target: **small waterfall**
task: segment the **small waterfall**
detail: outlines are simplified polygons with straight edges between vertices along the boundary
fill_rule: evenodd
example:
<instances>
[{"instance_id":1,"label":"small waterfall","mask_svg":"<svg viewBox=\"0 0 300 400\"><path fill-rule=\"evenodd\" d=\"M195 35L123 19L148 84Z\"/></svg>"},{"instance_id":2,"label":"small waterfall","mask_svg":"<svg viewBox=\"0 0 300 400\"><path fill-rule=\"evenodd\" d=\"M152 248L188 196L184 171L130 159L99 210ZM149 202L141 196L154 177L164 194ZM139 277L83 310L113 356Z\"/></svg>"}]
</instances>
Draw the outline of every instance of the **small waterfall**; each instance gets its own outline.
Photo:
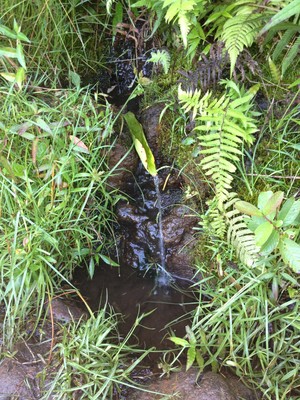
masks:
<instances>
[{"instance_id":1,"label":"small waterfall","mask_svg":"<svg viewBox=\"0 0 300 400\"><path fill-rule=\"evenodd\" d=\"M158 216L159 239L160 262L160 267L157 272L156 283L158 287L161 287L169 285L170 279L169 275L166 270L165 259L165 250L163 233L162 218L162 212L161 195L159 187L159 179L157 174L153 177L156 191L157 200Z\"/></svg>"}]
</instances>

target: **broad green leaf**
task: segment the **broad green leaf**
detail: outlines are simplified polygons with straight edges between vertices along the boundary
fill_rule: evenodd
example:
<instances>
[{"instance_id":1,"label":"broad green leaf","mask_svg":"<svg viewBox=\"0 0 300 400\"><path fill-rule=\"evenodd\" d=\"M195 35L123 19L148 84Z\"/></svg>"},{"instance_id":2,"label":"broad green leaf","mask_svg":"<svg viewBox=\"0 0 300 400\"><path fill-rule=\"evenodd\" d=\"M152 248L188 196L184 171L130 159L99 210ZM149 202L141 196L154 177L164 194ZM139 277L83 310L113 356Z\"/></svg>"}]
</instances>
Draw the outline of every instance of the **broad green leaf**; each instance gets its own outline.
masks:
<instances>
[{"instance_id":1,"label":"broad green leaf","mask_svg":"<svg viewBox=\"0 0 300 400\"><path fill-rule=\"evenodd\" d=\"M13 39L17 39L17 34L5 26L4 25L0 25L0 34L8 38Z\"/></svg>"},{"instance_id":2,"label":"broad green leaf","mask_svg":"<svg viewBox=\"0 0 300 400\"><path fill-rule=\"evenodd\" d=\"M52 131L48 124L41 118L39 116L36 120L36 123L39 128L48 133L52 134Z\"/></svg>"},{"instance_id":3,"label":"broad green leaf","mask_svg":"<svg viewBox=\"0 0 300 400\"><path fill-rule=\"evenodd\" d=\"M17 50L13 48L9 47L0 47L0 57L4 56L10 58L17 58L18 56L17 54Z\"/></svg>"},{"instance_id":4,"label":"broad green leaf","mask_svg":"<svg viewBox=\"0 0 300 400\"><path fill-rule=\"evenodd\" d=\"M279 213L278 214L278 219L283 220L284 220L295 201L296 200L292 197L288 199L287 199L282 206L282 207Z\"/></svg>"},{"instance_id":5,"label":"broad green leaf","mask_svg":"<svg viewBox=\"0 0 300 400\"><path fill-rule=\"evenodd\" d=\"M298 144L294 144L287 147L289 147L293 148L299 151L300 151L300 143L296 143ZM300 84L300 79L299 81L299 86Z\"/></svg>"},{"instance_id":6,"label":"broad green leaf","mask_svg":"<svg viewBox=\"0 0 300 400\"><path fill-rule=\"evenodd\" d=\"M272 233L274 229L273 225L268 221L265 222L259 226L257 228L254 233L255 233L255 240L257 245L261 247L269 238Z\"/></svg>"},{"instance_id":7,"label":"broad green leaf","mask_svg":"<svg viewBox=\"0 0 300 400\"><path fill-rule=\"evenodd\" d=\"M17 45L17 49L16 47L17 53L17 58L21 66L26 70L26 63L22 44L19 42Z\"/></svg>"},{"instance_id":8,"label":"broad green leaf","mask_svg":"<svg viewBox=\"0 0 300 400\"><path fill-rule=\"evenodd\" d=\"M263 28L260 32L260 35L264 33L270 29L272 27L284 21L292 16L300 13L300 0L293 0L292 2L288 4L280 11L274 15L271 19Z\"/></svg>"},{"instance_id":9,"label":"broad green leaf","mask_svg":"<svg viewBox=\"0 0 300 400\"><path fill-rule=\"evenodd\" d=\"M115 267L119 267L119 264L114 261L109 257L102 254L99 254L100 258L107 264Z\"/></svg>"},{"instance_id":10,"label":"broad green leaf","mask_svg":"<svg viewBox=\"0 0 300 400\"><path fill-rule=\"evenodd\" d=\"M263 209L267 203L270 198L272 197L273 193L272 191L264 191L266 192L261 192L258 197L258 207L260 210L264 210Z\"/></svg>"},{"instance_id":11,"label":"broad green leaf","mask_svg":"<svg viewBox=\"0 0 300 400\"><path fill-rule=\"evenodd\" d=\"M191 346L193 347L189 347L187 353L187 358L186 371L190 369L192 366L195 360L196 356L196 351L195 347Z\"/></svg>"},{"instance_id":12,"label":"broad green leaf","mask_svg":"<svg viewBox=\"0 0 300 400\"><path fill-rule=\"evenodd\" d=\"M0 73L0 74L3 78L9 82L13 83L14 81L15 83L16 78L16 74L12 73Z\"/></svg>"},{"instance_id":13,"label":"broad green leaf","mask_svg":"<svg viewBox=\"0 0 300 400\"><path fill-rule=\"evenodd\" d=\"M190 345L188 341L184 339L177 337L169 337L169 341L170 339L174 344L184 347L190 347Z\"/></svg>"},{"instance_id":14,"label":"broad green leaf","mask_svg":"<svg viewBox=\"0 0 300 400\"><path fill-rule=\"evenodd\" d=\"M296 79L293 83L288 86L288 88L293 88L291 87L298 86L300 83L300 78Z\"/></svg>"},{"instance_id":15,"label":"broad green leaf","mask_svg":"<svg viewBox=\"0 0 300 400\"><path fill-rule=\"evenodd\" d=\"M294 241L286 237L285 237L280 241L279 246L279 250L284 262L290 266L296 273L300 273L300 245L298 244Z\"/></svg>"},{"instance_id":16,"label":"broad green leaf","mask_svg":"<svg viewBox=\"0 0 300 400\"><path fill-rule=\"evenodd\" d=\"M24 173L26 169L24 165L17 163L12 163L12 167L14 174L16 177L20 177L20 178L24 177Z\"/></svg>"},{"instance_id":17,"label":"broad green leaf","mask_svg":"<svg viewBox=\"0 0 300 400\"><path fill-rule=\"evenodd\" d=\"M24 42L30 43L30 41L28 37L24 34L21 32L20 31L17 35L17 39L21 41L26 41Z\"/></svg>"},{"instance_id":18,"label":"broad green leaf","mask_svg":"<svg viewBox=\"0 0 300 400\"><path fill-rule=\"evenodd\" d=\"M283 200L284 194L282 191L277 191L279 192L274 193L264 206L262 211L264 215L268 216L270 214L277 210L280 206Z\"/></svg>"},{"instance_id":19,"label":"broad green leaf","mask_svg":"<svg viewBox=\"0 0 300 400\"><path fill-rule=\"evenodd\" d=\"M23 67L19 67L15 76L15 80L17 85L18 85L19 89L22 89L23 83L25 79L25 71Z\"/></svg>"},{"instance_id":20,"label":"broad green leaf","mask_svg":"<svg viewBox=\"0 0 300 400\"><path fill-rule=\"evenodd\" d=\"M278 245L279 241L280 235L278 231L274 229L269 237L262 247L261 250L262 253L266 255L270 254Z\"/></svg>"},{"instance_id":21,"label":"broad green leaf","mask_svg":"<svg viewBox=\"0 0 300 400\"><path fill-rule=\"evenodd\" d=\"M258 217L262 216L262 212L255 206L250 203L243 201L237 201L235 204L235 208L236 208L242 213L252 216L258 216Z\"/></svg>"},{"instance_id":22,"label":"broad green leaf","mask_svg":"<svg viewBox=\"0 0 300 400\"><path fill-rule=\"evenodd\" d=\"M128 126L130 132L132 136L133 142L136 150L142 163L147 171L153 176L157 176L157 173L154 156L148 144L141 125L138 121L135 116L132 112L128 112L123 116Z\"/></svg>"},{"instance_id":23,"label":"broad green leaf","mask_svg":"<svg viewBox=\"0 0 300 400\"><path fill-rule=\"evenodd\" d=\"M278 219L282 220L283 222L283 226L286 227L297 223L297 219L299 215L300 211L300 200L296 200L292 197L287 200L283 205L278 215Z\"/></svg>"}]
</instances>

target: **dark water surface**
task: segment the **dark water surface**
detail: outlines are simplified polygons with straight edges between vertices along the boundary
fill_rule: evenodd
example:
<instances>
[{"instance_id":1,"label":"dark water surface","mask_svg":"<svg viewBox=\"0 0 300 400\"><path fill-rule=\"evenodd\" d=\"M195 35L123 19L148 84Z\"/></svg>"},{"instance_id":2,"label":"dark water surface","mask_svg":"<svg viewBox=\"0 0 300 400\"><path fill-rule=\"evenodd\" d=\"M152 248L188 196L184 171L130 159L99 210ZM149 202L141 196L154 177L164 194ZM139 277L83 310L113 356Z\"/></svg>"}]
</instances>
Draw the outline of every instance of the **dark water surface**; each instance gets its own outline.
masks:
<instances>
[{"instance_id":1,"label":"dark water surface","mask_svg":"<svg viewBox=\"0 0 300 400\"><path fill-rule=\"evenodd\" d=\"M147 276L143 276L143 272L131 269L125 267L120 269L107 266L97 268L93 279L89 281L85 269L77 270L75 277L75 281L80 289L82 294L87 300L93 311L96 311L107 302L113 307L114 311L123 315L123 320L120 318L119 331L122 337L125 337L135 323L136 318L144 314L148 314L141 322L141 323L135 330L130 342L144 348L150 348L154 346L158 349L169 349L172 345L171 341L167 339L170 334L170 330L172 330L172 335L183 337L186 333L185 326L190 325L189 318L189 313L194 309L197 302L196 297L192 291L187 288L177 288L172 284L168 287L161 287L156 284L155 278Z\"/></svg>"}]
</instances>

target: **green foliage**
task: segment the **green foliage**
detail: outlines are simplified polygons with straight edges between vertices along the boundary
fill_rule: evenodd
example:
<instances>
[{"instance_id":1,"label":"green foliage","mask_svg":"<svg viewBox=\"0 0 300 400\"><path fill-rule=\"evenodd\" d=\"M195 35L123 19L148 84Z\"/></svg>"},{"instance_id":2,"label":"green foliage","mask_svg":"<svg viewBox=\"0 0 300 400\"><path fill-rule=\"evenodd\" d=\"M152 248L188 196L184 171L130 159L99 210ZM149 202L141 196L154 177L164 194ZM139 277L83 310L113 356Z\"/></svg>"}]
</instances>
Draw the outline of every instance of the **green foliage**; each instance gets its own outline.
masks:
<instances>
[{"instance_id":1,"label":"green foliage","mask_svg":"<svg viewBox=\"0 0 300 400\"><path fill-rule=\"evenodd\" d=\"M226 50L228 51L230 58L231 66L230 71L231 75L232 75L237 59L238 55L243 51L244 47L250 47L258 35L259 30L261 26L261 17L256 14L253 14L251 9L246 12L240 12L231 18L226 21L223 27L221 35L221 40L224 41Z\"/></svg>"},{"instance_id":2,"label":"green foliage","mask_svg":"<svg viewBox=\"0 0 300 400\"><path fill-rule=\"evenodd\" d=\"M261 34L266 32L271 28L277 25L295 15L300 14L300 0L293 0L286 5L278 12L273 16L269 22L265 25L261 31Z\"/></svg>"},{"instance_id":3,"label":"green foliage","mask_svg":"<svg viewBox=\"0 0 300 400\"><path fill-rule=\"evenodd\" d=\"M224 205L225 210L225 214L227 233L227 242L229 246L233 246L238 259L244 264L249 267L253 267L258 263L259 259L259 254L260 248L256 242L255 237L253 233L248 227L244 219L244 215L240 211L236 205L238 203L243 203L237 199L235 193L231 193L230 196L231 199Z\"/></svg>"},{"instance_id":4,"label":"green foliage","mask_svg":"<svg viewBox=\"0 0 300 400\"><path fill-rule=\"evenodd\" d=\"M296 398L300 387L299 350L300 331L299 327L300 297L299 285L295 277L274 263L272 268L267 270L251 269L241 265L235 270L224 260L224 273L220 276L208 270L205 265L198 264L205 283L205 288L201 288L200 294L202 300L195 311L192 329L197 342L204 360L203 368L218 369L224 367L229 368L243 380L257 388L263 393L264 399L271 400L275 398L284 399ZM286 287L290 288L291 297L287 295ZM205 295L211 300L205 302Z\"/></svg>"},{"instance_id":5,"label":"green foliage","mask_svg":"<svg viewBox=\"0 0 300 400\"><path fill-rule=\"evenodd\" d=\"M133 370L149 352L145 351L139 351L143 353L133 361L128 358L135 352L139 356L138 351L134 349L127 344L130 334L121 343L116 342L115 338L119 336L117 330L117 318L108 307L103 307L98 313L96 317L91 317L86 321L72 322L63 328L62 341L56 345L55 353L58 371L52 378L50 388L43 398L45 400L54 395L56 399L70 399L79 396L86 399L112 399L116 393L121 391L121 387L125 385L136 387L130 376Z\"/></svg>"},{"instance_id":6,"label":"green foliage","mask_svg":"<svg viewBox=\"0 0 300 400\"><path fill-rule=\"evenodd\" d=\"M197 342L196 338L192 330L189 326L185 326L187 339L174 336L168 337L175 345L180 346L185 350L187 350L187 354L186 371L190 369L196 360L200 370L199 372L203 371L204 360L201 354L201 349L204 345Z\"/></svg>"},{"instance_id":7,"label":"green foliage","mask_svg":"<svg viewBox=\"0 0 300 400\"><path fill-rule=\"evenodd\" d=\"M272 78L275 83L279 84L281 80L280 72L279 71L273 60L269 57L268 61L271 74Z\"/></svg>"},{"instance_id":8,"label":"green foliage","mask_svg":"<svg viewBox=\"0 0 300 400\"><path fill-rule=\"evenodd\" d=\"M283 56L281 63L281 77L283 77L296 58L299 50L300 42L299 32L300 32L299 20L300 14L300 4L299 0L293 0L274 15L270 20L263 28L260 33L261 35L267 32L264 44L269 43L273 39L276 34L280 34L276 45L272 53L271 62L269 59L269 62L273 78L275 82L279 82L278 78L274 79L274 72L275 63L279 58ZM294 21L287 21L290 17L294 17ZM272 69L272 62L274 66Z\"/></svg>"},{"instance_id":9,"label":"green foliage","mask_svg":"<svg viewBox=\"0 0 300 400\"><path fill-rule=\"evenodd\" d=\"M170 54L165 50L158 50L155 52L151 52L151 57L146 61L149 62L153 62L151 63L162 65L165 74L169 73L168 72L170 67Z\"/></svg>"},{"instance_id":10,"label":"green foliage","mask_svg":"<svg viewBox=\"0 0 300 400\"><path fill-rule=\"evenodd\" d=\"M75 266L85 261L91 276L103 250L103 246L110 243L110 224L113 217L111 210L112 205L119 197L113 198L105 182L110 174L106 165L106 158L111 145L107 141L112 129L113 119L109 108L99 109L90 98L82 93L64 91L54 94L45 90L44 94L51 105L36 97L34 102L31 95L12 91L3 86L1 90L0 161L0 243L1 249L0 272L1 281L0 300L7 307L3 327L5 342L10 343L32 308L38 321L41 315L43 303L47 292L51 293L65 281L71 279Z\"/></svg>"},{"instance_id":11,"label":"green foliage","mask_svg":"<svg viewBox=\"0 0 300 400\"><path fill-rule=\"evenodd\" d=\"M32 2L21 1L14 3L8 0L2 0L0 4L1 23L7 27L13 26L14 18L22 28L22 33L31 41L29 46L25 41L23 45L26 58L27 71L36 79L43 81L43 85L49 85L59 83L68 76L69 70L82 74L87 68L97 69L101 64L104 55L102 41L103 34L107 25L107 18L105 5L100 3L96 9L92 8L89 2L72 1L66 3L54 0L47 1L39 0Z\"/></svg>"},{"instance_id":12,"label":"green foliage","mask_svg":"<svg viewBox=\"0 0 300 400\"><path fill-rule=\"evenodd\" d=\"M157 173L154 156L148 144L141 125L137 120L135 116L132 112L128 112L123 116L127 124L132 137L135 148L143 165L148 172L153 176L157 176Z\"/></svg>"},{"instance_id":13,"label":"green foliage","mask_svg":"<svg viewBox=\"0 0 300 400\"><path fill-rule=\"evenodd\" d=\"M268 191L259 193L258 202L258 208L247 202L239 201L235 203L235 207L241 212L251 217L247 223L250 230L254 232L256 245L260 247L260 253L262 258L262 262L266 264L270 263L270 259L275 259L278 264L278 257L295 272L300 274L300 245L294 240L299 236L300 228L300 200L296 200L292 197L287 200L282 204L283 198L283 192L276 192Z\"/></svg>"},{"instance_id":14,"label":"green foliage","mask_svg":"<svg viewBox=\"0 0 300 400\"><path fill-rule=\"evenodd\" d=\"M163 17L167 23L178 24L180 30L183 43L186 48L188 44L188 35L192 27L197 26L197 18L204 15L204 8L208 0L184 0L186 1L178 0L140 0L131 6L133 7L146 7L156 12L158 17L158 23ZM159 28L156 24L155 29Z\"/></svg>"},{"instance_id":15,"label":"green foliage","mask_svg":"<svg viewBox=\"0 0 300 400\"><path fill-rule=\"evenodd\" d=\"M7 39L12 39L16 41L15 47L8 47L0 46L0 56L3 65L6 71L4 72L0 72L1 76L8 81L16 84L20 91L22 87L26 77L25 72L27 68L22 43L22 41L30 43L30 41L21 31L21 27L14 20L13 30L9 29L8 27L0 23L0 35ZM16 59L20 65L20 67L18 67L16 72L9 72L11 65L14 64L11 59Z\"/></svg>"},{"instance_id":16,"label":"green foliage","mask_svg":"<svg viewBox=\"0 0 300 400\"><path fill-rule=\"evenodd\" d=\"M239 157L242 153L240 149L244 141L251 144L253 140L253 135L257 130L254 118L255 113L251 110L251 101L254 94L250 92L246 92L240 89L232 82L230 81L225 83L229 93L223 95L218 99L212 99L212 93L208 92L200 99L200 91L190 92L184 91L179 87L179 100L184 110L188 112L189 110L193 109L193 117L196 116L196 126L194 130L197 134L197 139L201 148L200 153L204 156L200 162L200 166L204 170L206 175L211 176L215 185L216 197L218 204L218 208L227 199L236 167L233 163L239 161Z\"/></svg>"}]
</instances>

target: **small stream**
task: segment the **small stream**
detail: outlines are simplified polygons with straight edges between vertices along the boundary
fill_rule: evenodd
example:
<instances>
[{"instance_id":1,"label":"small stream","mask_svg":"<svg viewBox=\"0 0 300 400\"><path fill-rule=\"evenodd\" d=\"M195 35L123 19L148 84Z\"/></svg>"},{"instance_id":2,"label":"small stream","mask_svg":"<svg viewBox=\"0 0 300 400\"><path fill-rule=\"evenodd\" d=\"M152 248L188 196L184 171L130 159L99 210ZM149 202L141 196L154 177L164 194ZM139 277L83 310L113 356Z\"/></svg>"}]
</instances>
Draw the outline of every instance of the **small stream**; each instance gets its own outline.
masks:
<instances>
[{"instance_id":1,"label":"small stream","mask_svg":"<svg viewBox=\"0 0 300 400\"><path fill-rule=\"evenodd\" d=\"M172 344L167 338L170 329L178 336L185 336L185 326L189 324L190 313L198 302L193 290L188 289L192 283L193 272L190 266L189 244L192 243L192 228L197 222L194 216L186 216L187 212L182 205L182 182L175 171L166 167L167 163L161 159L156 142L158 136L157 131L160 109L154 107L142 122L149 145L154 154L158 168L162 167L158 175L153 178L137 160L137 155L131 153L127 160L132 158L133 162L124 161L119 177L111 186L121 190L128 198L118 202L115 211L118 223L115 227L115 235L117 239L116 253L108 255L120 264L119 268L102 265L96 268L93 279L89 281L84 269L77 270L74 278L76 283L94 311L108 302L116 312L122 314L123 318L119 325L120 334L124 336L128 333L139 316L145 315L140 325L135 329L132 341L140 346L147 348L165 349L170 348ZM132 90L134 80L133 67L130 61L134 48L134 42L121 39L114 47L112 62L114 73L109 80L109 85L115 85L114 91L108 91L113 104L120 105L120 98L123 102ZM138 69L143 71L144 76L151 76L152 63L146 63L147 58L143 52ZM120 153L112 155L112 168L123 156L128 149L122 149L122 140L116 145ZM138 115L138 108L131 110ZM187 249L184 253L181 249Z\"/></svg>"},{"instance_id":2,"label":"small stream","mask_svg":"<svg viewBox=\"0 0 300 400\"><path fill-rule=\"evenodd\" d=\"M181 190L175 180L167 189L162 191L163 180L170 171L161 174L153 179L140 164L133 178L126 182L126 190L128 201L123 200L118 203L116 211L118 223L115 230L118 241L117 245L120 268L103 265L98 267L92 280L88 280L84 269L78 270L75 276L75 280L80 288L81 292L87 299L91 308L95 311L107 302L111 305L116 312L122 314L123 318L119 325L120 334L125 337L134 324L137 317L147 315L135 330L132 342L146 348L167 349L173 345L167 338L170 327L177 336L185 336L185 326L189 324L189 313L195 308L197 301L195 294L188 288L192 282L187 279L177 280L168 269L168 265L166 261L172 250L172 237L166 237L169 246L165 246L164 235L169 231L164 229L164 220L169 217L174 205L180 201L182 196ZM151 358L160 357L154 353ZM178 239L177 234L174 238Z\"/></svg>"},{"instance_id":3,"label":"small stream","mask_svg":"<svg viewBox=\"0 0 300 400\"><path fill-rule=\"evenodd\" d=\"M161 287L169 286L170 282L170 276L167 272L167 268L165 258L165 250L163 230L162 212L162 208L161 195L159 185L159 178L157 174L153 179L154 181L157 200L157 205L158 213L157 217L158 229L158 237L160 256L160 264L158 267L156 279L156 286Z\"/></svg>"}]
</instances>

